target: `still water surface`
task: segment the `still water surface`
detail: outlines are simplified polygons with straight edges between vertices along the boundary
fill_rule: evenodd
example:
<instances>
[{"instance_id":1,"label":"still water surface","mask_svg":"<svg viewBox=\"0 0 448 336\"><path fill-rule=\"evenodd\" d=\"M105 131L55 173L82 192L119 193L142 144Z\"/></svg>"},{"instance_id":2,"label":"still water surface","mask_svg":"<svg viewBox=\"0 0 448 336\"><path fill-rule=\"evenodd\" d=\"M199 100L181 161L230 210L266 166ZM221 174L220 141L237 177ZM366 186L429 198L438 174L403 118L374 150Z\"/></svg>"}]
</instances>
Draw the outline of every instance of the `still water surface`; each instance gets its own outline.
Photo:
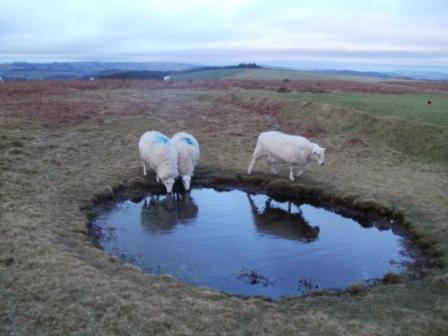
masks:
<instances>
[{"instance_id":1,"label":"still water surface","mask_svg":"<svg viewBox=\"0 0 448 336\"><path fill-rule=\"evenodd\" d=\"M220 191L210 188L192 189L190 194L178 195L174 197L163 195L149 195L138 201L125 200L110 206L97 207L98 215L93 224L97 234L97 241L105 251L135 265L152 274L169 274L186 283L196 286L206 286L212 289L240 295L261 295L276 298L284 296L301 295L311 290L347 288L352 284L379 278L389 272L402 272L412 260L405 252L403 245L404 238L386 229L379 230L375 225L365 228L354 220L324 209L305 204L296 204L276 201L263 194L252 195L239 190Z\"/></svg>"}]
</instances>

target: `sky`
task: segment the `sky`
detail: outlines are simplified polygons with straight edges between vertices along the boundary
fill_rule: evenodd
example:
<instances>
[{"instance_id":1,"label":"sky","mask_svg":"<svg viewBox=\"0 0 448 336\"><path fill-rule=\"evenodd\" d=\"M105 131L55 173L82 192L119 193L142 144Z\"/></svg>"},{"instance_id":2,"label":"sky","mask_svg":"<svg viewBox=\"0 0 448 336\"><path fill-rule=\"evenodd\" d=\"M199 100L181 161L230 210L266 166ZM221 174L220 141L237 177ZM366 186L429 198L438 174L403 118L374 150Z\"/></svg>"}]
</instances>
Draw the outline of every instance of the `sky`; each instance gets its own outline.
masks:
<instances>
[{"instance_id":1,"label":"sky","mask_svg":"<svg viewBox=\"0 0 448 336\"><path fill-rule=\"evenodd\" d=\"M241 62L250 62L307 69L325 68L363 70L394 70L401 69L430 70L448 72L448 2L444 0L365 0L361 1L339 0L270 0L208 0L111 0L107 1L61 0L0 0L0 62L28 61L33 62L63 61L140 61L175 62L202 64L233 64Z\"/></svg>"}]
</instances>

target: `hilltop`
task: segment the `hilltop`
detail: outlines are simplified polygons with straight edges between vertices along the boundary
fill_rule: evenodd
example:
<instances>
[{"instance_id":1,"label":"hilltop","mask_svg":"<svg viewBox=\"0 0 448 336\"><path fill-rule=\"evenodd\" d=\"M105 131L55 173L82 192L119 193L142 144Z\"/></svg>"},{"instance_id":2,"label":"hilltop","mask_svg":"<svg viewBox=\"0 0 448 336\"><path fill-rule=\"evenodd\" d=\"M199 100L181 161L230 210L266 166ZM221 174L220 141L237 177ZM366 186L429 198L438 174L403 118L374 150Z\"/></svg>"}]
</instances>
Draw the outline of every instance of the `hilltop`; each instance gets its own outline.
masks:
<instances>
[{"instance_id":1,"label":"hilltop","mask_svg":"<svg viewBox=\"0 0 448 336\"><path fill-rule=\"evenodd\" d=\"M174 80L221 80L225 79L240 80L350 80L366 82L376 82L393 79L406 80L448 80L448 74L435 72L417 72L413 71L391 72L382 72L326 69L328 70L300 70L260 65L253 63L241 63L237 65L209 66L194 64L159 62L69 62L35 63L17 62L6 64L0 64L0 76L5 80L59 80L88 79L92 78L99 79L121 79L160 80L168 75Z\"/></svg>"}]
</instances>

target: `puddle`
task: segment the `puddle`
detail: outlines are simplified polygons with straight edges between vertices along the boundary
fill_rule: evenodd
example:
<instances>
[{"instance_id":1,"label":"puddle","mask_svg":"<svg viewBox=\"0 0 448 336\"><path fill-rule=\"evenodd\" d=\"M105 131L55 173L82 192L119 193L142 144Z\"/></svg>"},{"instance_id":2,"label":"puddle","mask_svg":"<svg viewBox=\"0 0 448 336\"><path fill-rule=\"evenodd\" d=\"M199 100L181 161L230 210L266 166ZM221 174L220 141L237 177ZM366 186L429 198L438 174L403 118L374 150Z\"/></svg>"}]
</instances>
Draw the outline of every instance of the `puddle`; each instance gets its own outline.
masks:
<instances>
[{"instance_id":1,"label":"puddle","mask_svg":"<svg viewBox=\"0 0 448 336\"><path fill-rule=\"evenodd\" d=\"M332 211L310 205L276 201L263 194L250 194L240 190L220 191L210 188L192 189L190 194L178 194L174 197L163 195L148 195L142 199L125 200L97 206L95 210L97 214L91 225L97 242L105 251L137 266L150 274L169 274L186 283L229 293L249 296L256 295L268 296L275 299L285 296L303 295L309 291L329 289L344 289L355 283L365 283L382 277L389 272L402 272L415 261L406 250L404 238L388 228L384 221L364 219L361 223Z\"/></svg>"}]
</instances>

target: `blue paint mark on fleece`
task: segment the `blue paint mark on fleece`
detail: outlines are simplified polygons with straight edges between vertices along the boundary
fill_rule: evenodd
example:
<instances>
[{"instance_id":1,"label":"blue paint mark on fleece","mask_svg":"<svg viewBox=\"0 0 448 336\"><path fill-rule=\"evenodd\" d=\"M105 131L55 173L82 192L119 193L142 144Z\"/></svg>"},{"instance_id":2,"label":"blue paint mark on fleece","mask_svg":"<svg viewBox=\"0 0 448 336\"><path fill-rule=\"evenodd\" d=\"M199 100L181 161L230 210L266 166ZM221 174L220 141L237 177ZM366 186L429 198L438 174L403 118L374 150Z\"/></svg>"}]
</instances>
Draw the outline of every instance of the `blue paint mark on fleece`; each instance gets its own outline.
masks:
<instances>
[{"instance_id":1,"label":"blue paint mark on fleece","mask_svg":"<svg viewBox=\"0 0 448 336\"><path fill-rule=\"evenodd\" d=\"M192 145L194 144L193 140L191 138L185 137L183 139L187 144Z\"/></svg>"},{"instance_id":2,"label":"blue paint mark on fleece","mask_svg":"<svg viewBox=\"0 0 448 336\"><path fill-rule=\"evenodd\" d=\"M154 137L156 137L154 142L157 143L165 143L165 144L169 143L170 140L165 136L160 134L161 135L157 135Z\"/></svg>"}]
</instances>

